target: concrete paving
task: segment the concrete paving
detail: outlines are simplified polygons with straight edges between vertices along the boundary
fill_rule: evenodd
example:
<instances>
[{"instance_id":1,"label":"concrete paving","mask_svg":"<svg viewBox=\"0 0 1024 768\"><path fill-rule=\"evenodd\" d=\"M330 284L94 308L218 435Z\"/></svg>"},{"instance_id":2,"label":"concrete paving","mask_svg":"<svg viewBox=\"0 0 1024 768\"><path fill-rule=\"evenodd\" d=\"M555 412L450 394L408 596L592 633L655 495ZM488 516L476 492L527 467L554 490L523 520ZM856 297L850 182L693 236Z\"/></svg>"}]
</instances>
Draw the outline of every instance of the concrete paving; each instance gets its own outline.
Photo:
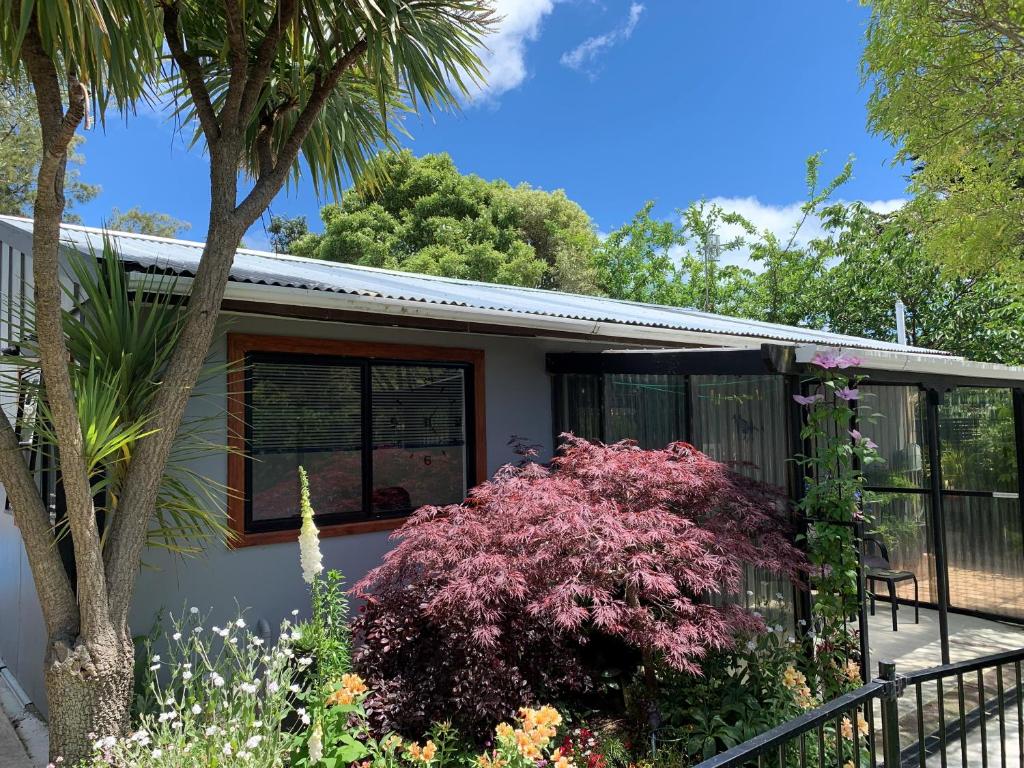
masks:
<instances>
[{"instance_id":1,"label":"concrete paving","mask_svg":"<svg viewBox=\"0 0 1024 768\"><path fill-rule=\"evenodd\" d=\"M22 743L13 726L1 709L0 712L0 765L4 768L34 768L33 764L29 758Z\"/></svg>"}]
</instances>

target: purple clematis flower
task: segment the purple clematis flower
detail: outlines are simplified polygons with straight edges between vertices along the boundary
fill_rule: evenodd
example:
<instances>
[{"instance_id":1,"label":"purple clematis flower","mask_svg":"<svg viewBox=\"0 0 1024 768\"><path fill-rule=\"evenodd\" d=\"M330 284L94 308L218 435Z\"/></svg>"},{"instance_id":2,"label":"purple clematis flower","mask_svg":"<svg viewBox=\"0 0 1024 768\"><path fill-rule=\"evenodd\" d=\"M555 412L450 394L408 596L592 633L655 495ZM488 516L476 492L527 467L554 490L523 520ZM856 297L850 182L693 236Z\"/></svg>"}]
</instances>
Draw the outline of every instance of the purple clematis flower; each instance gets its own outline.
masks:
<instances>
[{"instance_id":1,"label":"purple clematis flower","mask_svg":"<svg viewBox=\"0 0 1024 768\"><path fill-rule=\"evenodd\" d=\"M793 395L793 400L799 404L806 406L809 406L824 399L824 395L819 393L808 396Z\"/></svg>"},{"instance_id":2,"label":"purple clematis flower","mask_svg":"<svg viewBox=\"0 0 1024 768\"><path fill-rule=\"evenodd\" d=\"M825 369L844 369L861 365L862 360L854 356L838 354L831 351L816 353L811 363Z\"/></svg>"},{"instance_id":3,"label":"purple clematis flower","mask_svg":"<svg viewBox=\"0 0 1024 768\"><path fill-rule=\"evenodd\" d=\"M854 429L848 431L855 443L862 445L867 448L873 450L878 448L878 445L872 440L862 435L862 433L858 430Z\"/></svg>"},{"instance_id":4,"label":"purple clematis flower","mask_svg":"<svg viewBox=\"0 0 1024 768\"><path fill-rule=\"evenodd\" d=\"M844 387L844 388L836 391L836 396L846 401L855 400L859 398L859 392L856 388Z\"/></svg>"}]
</instances>

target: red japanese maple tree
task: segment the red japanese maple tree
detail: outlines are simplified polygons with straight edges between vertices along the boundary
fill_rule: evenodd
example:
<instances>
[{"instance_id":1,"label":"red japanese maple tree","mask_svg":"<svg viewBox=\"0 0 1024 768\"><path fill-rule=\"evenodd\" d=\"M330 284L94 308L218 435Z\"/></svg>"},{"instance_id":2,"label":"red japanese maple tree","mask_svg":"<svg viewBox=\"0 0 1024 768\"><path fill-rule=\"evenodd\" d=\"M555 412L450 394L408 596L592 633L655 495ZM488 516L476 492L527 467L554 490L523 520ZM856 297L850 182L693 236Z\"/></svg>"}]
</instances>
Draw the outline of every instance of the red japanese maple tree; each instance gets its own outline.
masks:
<instances>
[{"instance_id":1,"label":"red japanese maple tree","mask_svg":"<svg viewBox=\"0 0 1024 768\"><path fill-rule=\"evenodd\" d=\"M745 567L751 565L796 578L805 561L794 543L787 510L779 491L745 477L683 442L660 450L642 450L629 441L605 446L563 434L563 450L549 465L506 466L459 505L421 508L395 535L399 543L354 589L367 603L356 627L363 640L356 663L380 693L370 704L389 726L412 731L436 719L452 719L467 729L485 728L530 698L586 692L609 663L620 669L654 661L698 675L704 654L730 645L737 631L760 628L760 619L725 598L740 591Z\"/></svg>"}]
</instances>

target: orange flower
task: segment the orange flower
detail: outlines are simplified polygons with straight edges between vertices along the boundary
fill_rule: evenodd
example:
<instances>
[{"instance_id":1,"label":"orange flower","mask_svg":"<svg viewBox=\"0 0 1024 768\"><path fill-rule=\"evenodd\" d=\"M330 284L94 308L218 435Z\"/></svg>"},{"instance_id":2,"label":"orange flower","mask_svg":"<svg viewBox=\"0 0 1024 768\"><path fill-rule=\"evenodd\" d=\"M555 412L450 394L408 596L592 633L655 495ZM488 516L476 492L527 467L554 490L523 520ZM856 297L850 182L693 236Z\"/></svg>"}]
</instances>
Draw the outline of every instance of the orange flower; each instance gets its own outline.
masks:
<instances>
[{"instance_id":1,"label":"orange flower","mask_svg":"<svg viewBox=\"0 0 1024 768\"><path fill-rule=\"evenodd\" d=\"M844 716L841 722L841 734L844 739L853 739L853 730L852 723L849 717Z\"/></svg>"},{"instance_id":2,"label":"orange flower","mask_svg":"<svg viewBox=\"0 0 1024 768\"><path fill-rule=\"evenodd\" d=\"M425 763L429 763L434 757L436 753L436 747L432 741L428 740L424 746L420 747L418 743L413 743L409 745L407 752L409 759Z\"/></svg>"},{"instance_id":3,"label":"orange flower","mask_svg":"<svg viewBox=\"0 0 1024 768\"><path fill-rule=\"evenodd\" d=\"M363 680L356 674L347 673L342 676L342 687L348 690L354 695L365 693L368 689Z\"/></svg>"},{"instance_id":4,"label":"orange flower","mask_svg":"<svg viewBox=\"0 0 1024 768\"><path fill-rule=\"evenodd\" d=\"M368 689L364 682L358 675L347 673L342 676L341 685L337 690L330 694L326 700L327 706L340 705L349 705L355 702L357 697L367 692Z\"/></svg>"},{"instance_id":5,"label":"orange flower","mask_svg":"<svg viewBox=\"0 0 1024 768\"><path fill-rule=\"evenodd\" d=\"M861 682L861 678L859 665L855 662L849 659L846 663L844 670L844 674L851 683L857 683Z\"/></svg>"},{"instance_id":6,"label":"orange flower","mask_svg":"<svg viewBox=\"0 0 1024 768\"><path fill-rule=\"evenodd\" d=\"M479 768L506 768L507 762L497 754L497 752L490 753L492 754L484 753L477 757L477 764Z\"/></svg>"},{"instance_id":7,"label":"orange flower","mask_svg":"<svg viewBox=\"0 0 1024 768\"><path fill-rule=\"evenodd\" d=\"M423 760L427 762L431 761L436 754L437 749L435 744L429 739L425 744L422 752Z\"/></svg>"}]
</instances>

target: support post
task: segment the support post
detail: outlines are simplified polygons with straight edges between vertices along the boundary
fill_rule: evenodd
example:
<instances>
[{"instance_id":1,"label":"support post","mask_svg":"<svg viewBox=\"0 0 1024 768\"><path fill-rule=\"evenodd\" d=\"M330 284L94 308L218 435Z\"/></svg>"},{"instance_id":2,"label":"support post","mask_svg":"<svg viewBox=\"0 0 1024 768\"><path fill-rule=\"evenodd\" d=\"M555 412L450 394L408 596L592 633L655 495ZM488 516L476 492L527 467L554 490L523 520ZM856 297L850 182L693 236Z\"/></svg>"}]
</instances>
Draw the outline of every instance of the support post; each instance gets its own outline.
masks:
<instances>
[{"instance_id":1,"label":"support post","mask_svg":"<svg viewBox=\"0 0 1024 768\"><path fill-rule=\"evenodd\" d=\"M939 435L939 406L943 395L937 390L930 388L927 392L927 420L933 543L938 598L936 602L938 607L942 664L950 664L948 611L949 603L948 572L945 542L945 511L943 501L940 442Z\"/></svg>"},{"instance_id":2,"label":"support post","mask_svg":"<svg viewBox=\"0 0 1024 768\"><path fill-rule=\"evenodd\" d=\"M882 731L883 741L883 762L884 768L901 768L901 750L899 730L898 700L900 693L895 663L888 660L881 660L879 664L879 678L887 683L885 693L881 700Z\"/></svg>"}]
</instances>

